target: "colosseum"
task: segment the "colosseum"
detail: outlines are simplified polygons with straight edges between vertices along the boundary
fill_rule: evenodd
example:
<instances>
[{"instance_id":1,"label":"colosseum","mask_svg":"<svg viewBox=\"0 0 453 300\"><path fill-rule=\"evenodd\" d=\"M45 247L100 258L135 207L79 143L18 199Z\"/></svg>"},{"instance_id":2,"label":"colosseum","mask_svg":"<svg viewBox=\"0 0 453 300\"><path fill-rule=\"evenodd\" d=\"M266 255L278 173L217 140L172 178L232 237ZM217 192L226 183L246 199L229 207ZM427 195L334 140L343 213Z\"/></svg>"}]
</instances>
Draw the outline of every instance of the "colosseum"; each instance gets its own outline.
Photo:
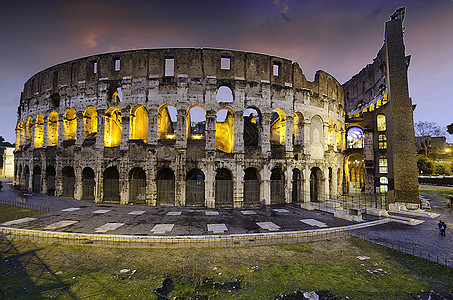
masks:
<instances>
[{"instance_id":1,"label":"colosseum","mask_svg":"<svg viewBox=\"0 0 453 300\"><path fill-rule=\"evenodd\" d=\"M362 193L366 194L389 193L393 201L417 203L419 193L414 191L413 175L397 175L398 155L406 155L403 163L411 172L416 156L411 154L410 137L404 145L392 146L392 138L410 135L406 125L397 124L404 117L412 119L412 105L406 103L403 110L400 104L408 100L405 50L399 48L399 36L402 44L402 15L387 22L385 43L374 62L343 85L324 71L317 71L313 81L307 80L298 63L284 58L249 52L221 49L193 48L147 49L100 54L74 60L53 66L34 75L25 83L18 110L14 184L22 189L88 201L124 204L224 207L244 207L288 203L320 202L346 194ZM400 72L403 67L406 77L393 76L391 72ZM406 94L399 91L401 84L398 80L404 80ZM405 62L401 66L401 54Z\"/></svg>"}]
</instances>

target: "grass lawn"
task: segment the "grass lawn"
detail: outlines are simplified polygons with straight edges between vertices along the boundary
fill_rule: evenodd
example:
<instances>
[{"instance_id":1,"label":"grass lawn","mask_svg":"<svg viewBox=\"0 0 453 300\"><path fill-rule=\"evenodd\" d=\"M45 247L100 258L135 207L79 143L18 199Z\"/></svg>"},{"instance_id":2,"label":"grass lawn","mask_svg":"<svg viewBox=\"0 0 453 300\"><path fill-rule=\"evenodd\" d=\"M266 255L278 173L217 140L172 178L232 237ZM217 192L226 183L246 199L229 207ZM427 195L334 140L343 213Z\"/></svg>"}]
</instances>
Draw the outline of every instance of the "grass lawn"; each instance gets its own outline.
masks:
<instances>
[{"instance_id":1,"label":"grass lawn","mask_svg":"<svg viewBox=\"0 0 453 300\"><path fill-rule=\"evenodd\" d=\"M48 298L69 299L156 299L153 290L160 285L167 276L173 280L168 297L172 299L202 299L195 296L205 295L217 299L273 299L281 293L290 293L299 289L309 291L329 289L341 299L411 299L408 293L437 289L449 291L453 290L453 269L422 259L387 249L352 237L305 243L256 246L164 249L160 248L134 248L91 246L83 246L0 240L0 252L2 256L0 278L0 299L44 299ZM356 256L366 256L370 259L360 260ZM382 274L371 273L378 269L382 269ZM239 283L240 289L234 289Z\"/></svg>"},{"instance_id":2,"label":"grass lawn","mask_svg":"<svg viewBox=\"0 0 453 300\"><path fill-rule=\"evenodd\" d=\"M429 194L433 194L439 196L453 195L453 187L444 186L426 185L420 185L419 187L419 191L423 193Z\"/></svg>"},{"instance_id":3,"label":"grass lawn","mask_svg":"<svg viewBox=\"0 0 453 300\"><path fill-rule=\"evenodd\" d=\"M0 223L1 223L21 218L34 216L35 215L43 214L43 212L31 209L28 209L6 204L0 204Z\"/></svg>"}]
</instances>

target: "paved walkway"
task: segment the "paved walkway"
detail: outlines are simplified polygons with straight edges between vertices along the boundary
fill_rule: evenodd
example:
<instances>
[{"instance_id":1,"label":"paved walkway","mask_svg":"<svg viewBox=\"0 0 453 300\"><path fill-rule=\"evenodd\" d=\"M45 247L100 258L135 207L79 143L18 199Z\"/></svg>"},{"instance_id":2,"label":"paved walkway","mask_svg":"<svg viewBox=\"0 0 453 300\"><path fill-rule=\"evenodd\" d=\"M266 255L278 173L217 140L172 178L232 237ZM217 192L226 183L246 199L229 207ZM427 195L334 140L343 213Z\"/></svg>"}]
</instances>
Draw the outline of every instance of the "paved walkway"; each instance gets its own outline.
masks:
<instances>
[{"instance_id":1,"label":"paved walkway","mask_svg":"<svg viewBox=\"0 0 453 300\"><path fill-rule=\"evenodd\" d=\"M14 190L10 185L4 182L3 188L0 192L0 200L14 201L47 207L50 212L41 215L1 224L6 227L48 231L98 234L152 236L190 236L213 235L257 234L326 229L352 225L356 223L336 218L331 214L318 211L311 211L305 210L294 204L290 204L252 209L218 209L179 207L159 207L103 204L99 203L89 203L72 199L45 195ZM380 241L395 243L400 243L424 252L428 251L434 256L439 256L453 259L453 213L448 209L447 204L442 198L434 196L423 196L431 201L432 211L440 214L440 218L432 219L423 219L425 223L415 226L406 225L393 222L361 229L357 229L357 233L364 234ZM445 221L448 227L446 238L438 235L437 223L439 219ZM366 216L367 221L376 221L376 217Z\"/></svg>"}]
</instances>

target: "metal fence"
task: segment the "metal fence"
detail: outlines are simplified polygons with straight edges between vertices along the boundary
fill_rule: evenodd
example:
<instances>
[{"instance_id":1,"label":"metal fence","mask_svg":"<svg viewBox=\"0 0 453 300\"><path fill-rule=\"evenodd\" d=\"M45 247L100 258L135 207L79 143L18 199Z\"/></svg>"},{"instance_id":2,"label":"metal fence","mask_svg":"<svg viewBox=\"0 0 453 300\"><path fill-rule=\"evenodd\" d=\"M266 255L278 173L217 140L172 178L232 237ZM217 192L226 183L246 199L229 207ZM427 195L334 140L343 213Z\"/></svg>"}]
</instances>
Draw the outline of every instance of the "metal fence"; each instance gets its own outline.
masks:
<instances>
[{"instance_id":1,"label":"metal fence","mask_svg":"<svg viewBox=\"0 0 453 300\"><path fill-rule=\"evenodd\" d=\"M50 212L50 208L48 207L29 203L6 199L0 199L0 203L9 205L16 206L24 208L36 210L44 212Z\"/></svg>"},{"instance_id":2,"label":"metal fence","mask_svg":"<svg viewBox=\"0 0 453 300\"><path fill-rule=\"evenodd\" d=\"M442 265L448 266L453 268L453 258L450 258L433 254L426 250L423 250L419 248L411 247L406 243L400 242L393 242L385 241L363 234L355 232L354 233L350 232L350 235L357 237L363 240L371 242L385 247L391 249L404 253L408 254L432 261Z\"/></svg>"}]
</instances>

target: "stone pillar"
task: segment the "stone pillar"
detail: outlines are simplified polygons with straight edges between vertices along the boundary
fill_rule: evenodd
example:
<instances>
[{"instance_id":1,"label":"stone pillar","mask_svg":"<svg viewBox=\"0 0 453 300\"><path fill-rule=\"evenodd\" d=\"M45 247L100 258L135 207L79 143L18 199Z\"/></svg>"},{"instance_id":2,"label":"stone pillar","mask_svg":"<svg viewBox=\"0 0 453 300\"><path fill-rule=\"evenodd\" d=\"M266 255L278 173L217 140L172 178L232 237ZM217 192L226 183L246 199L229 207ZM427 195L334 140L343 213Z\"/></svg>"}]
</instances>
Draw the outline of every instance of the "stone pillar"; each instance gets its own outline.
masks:
<instances>
[{"instance_id":1,"label":"stone pillar","mask_svg":"<svg viewBox=\"0 0 453 300\"><path fill-rule=\"evenodd\" d=\"M304 148L304 153L305 155L310 154L311 146L311 142L310 131L311 121L307 119L308 120L304 120L303 132L304 138L303 144Z\"/></svg>"},{"instance_id":2,"label":"stone pillar","mask_svg":"<svg viewBox=\"0 0 453 300\"><path fill-rule=\"evenodd\" d=\"M292 183L292 168L288 166L287 166L285 174L285 186L286 184L285 193L286 203L291 203L292 201L292 192L293 188Z\"/></svg>"},{"instance_id":3,"label":"stone pillar","mask_svg":"<svg viewBox=\"0 0 453 300\"><path fill-rule=\"evenodd\" d=\"M236 153L243 153L244 151L244 141L243 137L244 127L243 115L243 111L235 111L234 116L234 126L233 124L234 130L234 145L233 152Z\"/></svg>"},{"instance_id":4,"label":"stone pillar","mask_svg":"<svg viewBox=\"0 0 453 300\"><path fill-rule=\"evenodd\" d=\"M148 144L155 145L157 145L158 125L158 117L157 110L153 108L149 108L148 128Z\"/></svg>"},{"instance_id":5,"label":"stone pillar","mask_svg":"<svg viewBox=\"0 0 453 300\"><path fill-rule=\"evenodd\" d=\"M120 176L119 180L120 204L125 205L128 203L128 195L129 179L127 175L127 172L122 172L120 171L119 174ZM122 169L120 165L120 170Z\"/></svg>"},{"instance_id":6,"label":"stone pillar","mask_svg":"<svg viewBox=\"0 0 453 300\"><path fill-rule=\"evenodd\" d=\"M44 194L47 194L48 190L47 185L47 173L46 171L47 167L47 163L44 159L42 166L41 174L42 182L41 192ZM44 144L43 142L43 146L44 148Z\"/></svg>"},{"instance_id":7,"label":"stone pillar","mask_svg":"<svg viewBox=\"0 0 453 300\"><path fill-rule=\"evenodd\" d=\"M183 150L178 150L177 152L175 174L175 205L178 206L184 206L185 204L185 172L186 174L185 166L186 162L185 161L185 151Z\"/></svg>"},{"instance_id":8,"label":"stone pillar","mask_svg":"<svg viewBox=\"0 0 453 300\"><path fill-rule=\"evenodd\" d=\"M47 140L48 124L48 117L44 117L43 135L43 143L42 147L44 148L47 147Z\"/></svg>"},{"instance_id":9,"label":"stone pillar","mask_svg":"<svg viewBox=\"0 0 453 300\"><path fill-rule=\"evenodd\" d=\"M266 154L270 152L271 150L270 137L270 123L271 113L262 113L262 122L263 130L261 138L261 145L262 153Z\"/></svg>"},{"instance_id":10,"label":"stone pillar","mask_svg":"<svg viewBox=\"0 0 453 300\"><path fill-rule=\"evenodd\" d=\"M285 142L285 146L286 152L293 152L293 135L292 131L293 127L293 116L287 116L286 119L286 125Z\"/></svg>"},{"instance_id":11,"label":"stone pillar","mask_svg":"<svg viewBox=\"0 0 453 300\"><path fill-rule=\"evenodd\" d=\"M328 168L324 168L320 170L322 171L324 180L320 183L324 185L324 192L325 194L324 199L327 200L328 200L330 195L329 182Z\"/></svg>"},{"instance_id":12,"label":"stone pillar","mask_svg":"<svg viewBox=\"0 0 453 300\"><path fill-rule=\"evenodd\" d=\"M130 128L130 124L131 120L130 116L130 112L126 112L128 113L123 116L123 113L121 118L122 124L121 136L120 147L121 150L126 150L128 149L128 145Z\"/></svg>"},{"instance_id":13,"label":"stone pillar","mask_svg":"<svg viewBox=\"0 0 453 300\"><path fill-rule=\"evenodd\" d=\"M104 142L105 122L105 111L102 109L98 110L97 111L97 130L95 146L96 149L104 149Z\"/></svg>"},{"instance_id":14,"label":"stone pillar","mask_svg":"<svg viewBox=\"0 0 453 300\"><path fill-rule=\"evenodd\" d=\"M74 166L75 179L74 198L77 200L83 200L83 186L82 173L82 169L80 168L75 168Z\"/></svg>"},{"instance_id":15,"label":"stone pillar","mask_svg":"<svg viewBox=\"0 0 453 300\"><path fill-rule=\"evenodd\" d=\"M324 153L328 148L329 150L328 145L328 133L329 127L328 123L323 123L323 147Z\"/></svg>"},{"instance_id":16,"label":"stone pillar","mask_svg":"<svg viewBox=\"0 0 453 300\"><path fill-rule=\"evenodd\" d=\"M186 134L187 126L186 128L187 117L187 113L185 109L179 109L177 112L177 118L176 139L176 148L185 149L187 145L187 138Z\"/></svg>"},{"instance_id":17,"label":"stone pillar","mask_svg":"<svg viewBox=\"0 0 453 300\"><path fill-rule=\"evenodd\" d=\"M234 208L239 208L244 206L243 200L244 198L244 189L243 191L244 183L244 179L245 173L243 169L243 162L241 161L237 161L236 165L236 169L233 175L234 183L233 185L234 189Z\"/></svg>"},{"instance_id":18,"label":"stone pillar","mask_svg":"<svg viewBox=\"0 0 453 300\"><path fill-rule=\"evenodd\" d=\"M206 116L206 127L205 131L206 145L206 150L212 151L216 150L215 134L216 130L215 131L216 123L216 114L213 110L208 110Z\"/></svg>"},{"instance_id":19,"label":"stone pillar","mask_svg":"<svg viewBox=\"0 0 453 300\"><path fill-rule=\"evenodd\" d=\"M338 176L337 176L338 171L337 171L338 169L336 165L335 164L333 169L332 167L332 183L330 191L330 195L333 197L338 197Z\"/></svg>"},{"instance_id":20,"label":"stone pillar","mask_svg":"<svg viewBox=\"0 0 453 300\"><path fill-rule=\"evenodd\" d=\"M100 161L97 167L96 165L95 172L95 198L94 202L97 203L98 203L102 202L103 198L103 171L101 167L101 163Z\"/></svg>"},{"instance_id":21,"label":"stone pillar","mask_svg":"<svg viewBox=\"0 0 453 300\"><path fill-rule=\"evenodd\" d=\"M75 145L80 146L81 146L84 140L84 125L83 112L76 112L77 129L76 134L76 138Z\"/></svg>"},{"instance_id":22,"label":"stone pillar","mask_svg":"<svg viewBox=\"0 0 453 300\"><path fill-rule=\"evenodd\" d=\"M209 208L215 208L215 167L213 163L214 162L208 162L207 165L207 172L205 175L205 190L206 206Z\"/></svg>"},{"instance_id":23,"label":"stone pillar","mask_svg":"<svg viewBox=\"0 0 453 300\"><path fill-rule=\"evenodd\" d=\"M62 147L64 134L65 130L64 129L64 114L62 115L59 114L58 117L59 120L58 125L58 133L57 148Z\"/></svg>"},{"instance_id":24,"label":"stone pillar","mask_svg":"<svg viewBox=\"0 0 453 300\"><path fill-rule=\"evenodd\" d=\"M310 178L311 172L308 166L307 164L302 172L303 174L303 187L304 193L303 200L305 203L310 202Z\"/></svg>"},{"instance_id":25,"label":"stone pillar","mask_svg":"<svg viewBox=\"0 0 453 300\"><path fill-rule=\"evenodd\" d=\"M268 164L264 164L263 168L260 173L262 180L262 185L261 183L262 189L262 195L263 197L261 201L266 205L270 205L271 203L271 195L270 178L271 172Z\"/></svg>"}]
</instances>

